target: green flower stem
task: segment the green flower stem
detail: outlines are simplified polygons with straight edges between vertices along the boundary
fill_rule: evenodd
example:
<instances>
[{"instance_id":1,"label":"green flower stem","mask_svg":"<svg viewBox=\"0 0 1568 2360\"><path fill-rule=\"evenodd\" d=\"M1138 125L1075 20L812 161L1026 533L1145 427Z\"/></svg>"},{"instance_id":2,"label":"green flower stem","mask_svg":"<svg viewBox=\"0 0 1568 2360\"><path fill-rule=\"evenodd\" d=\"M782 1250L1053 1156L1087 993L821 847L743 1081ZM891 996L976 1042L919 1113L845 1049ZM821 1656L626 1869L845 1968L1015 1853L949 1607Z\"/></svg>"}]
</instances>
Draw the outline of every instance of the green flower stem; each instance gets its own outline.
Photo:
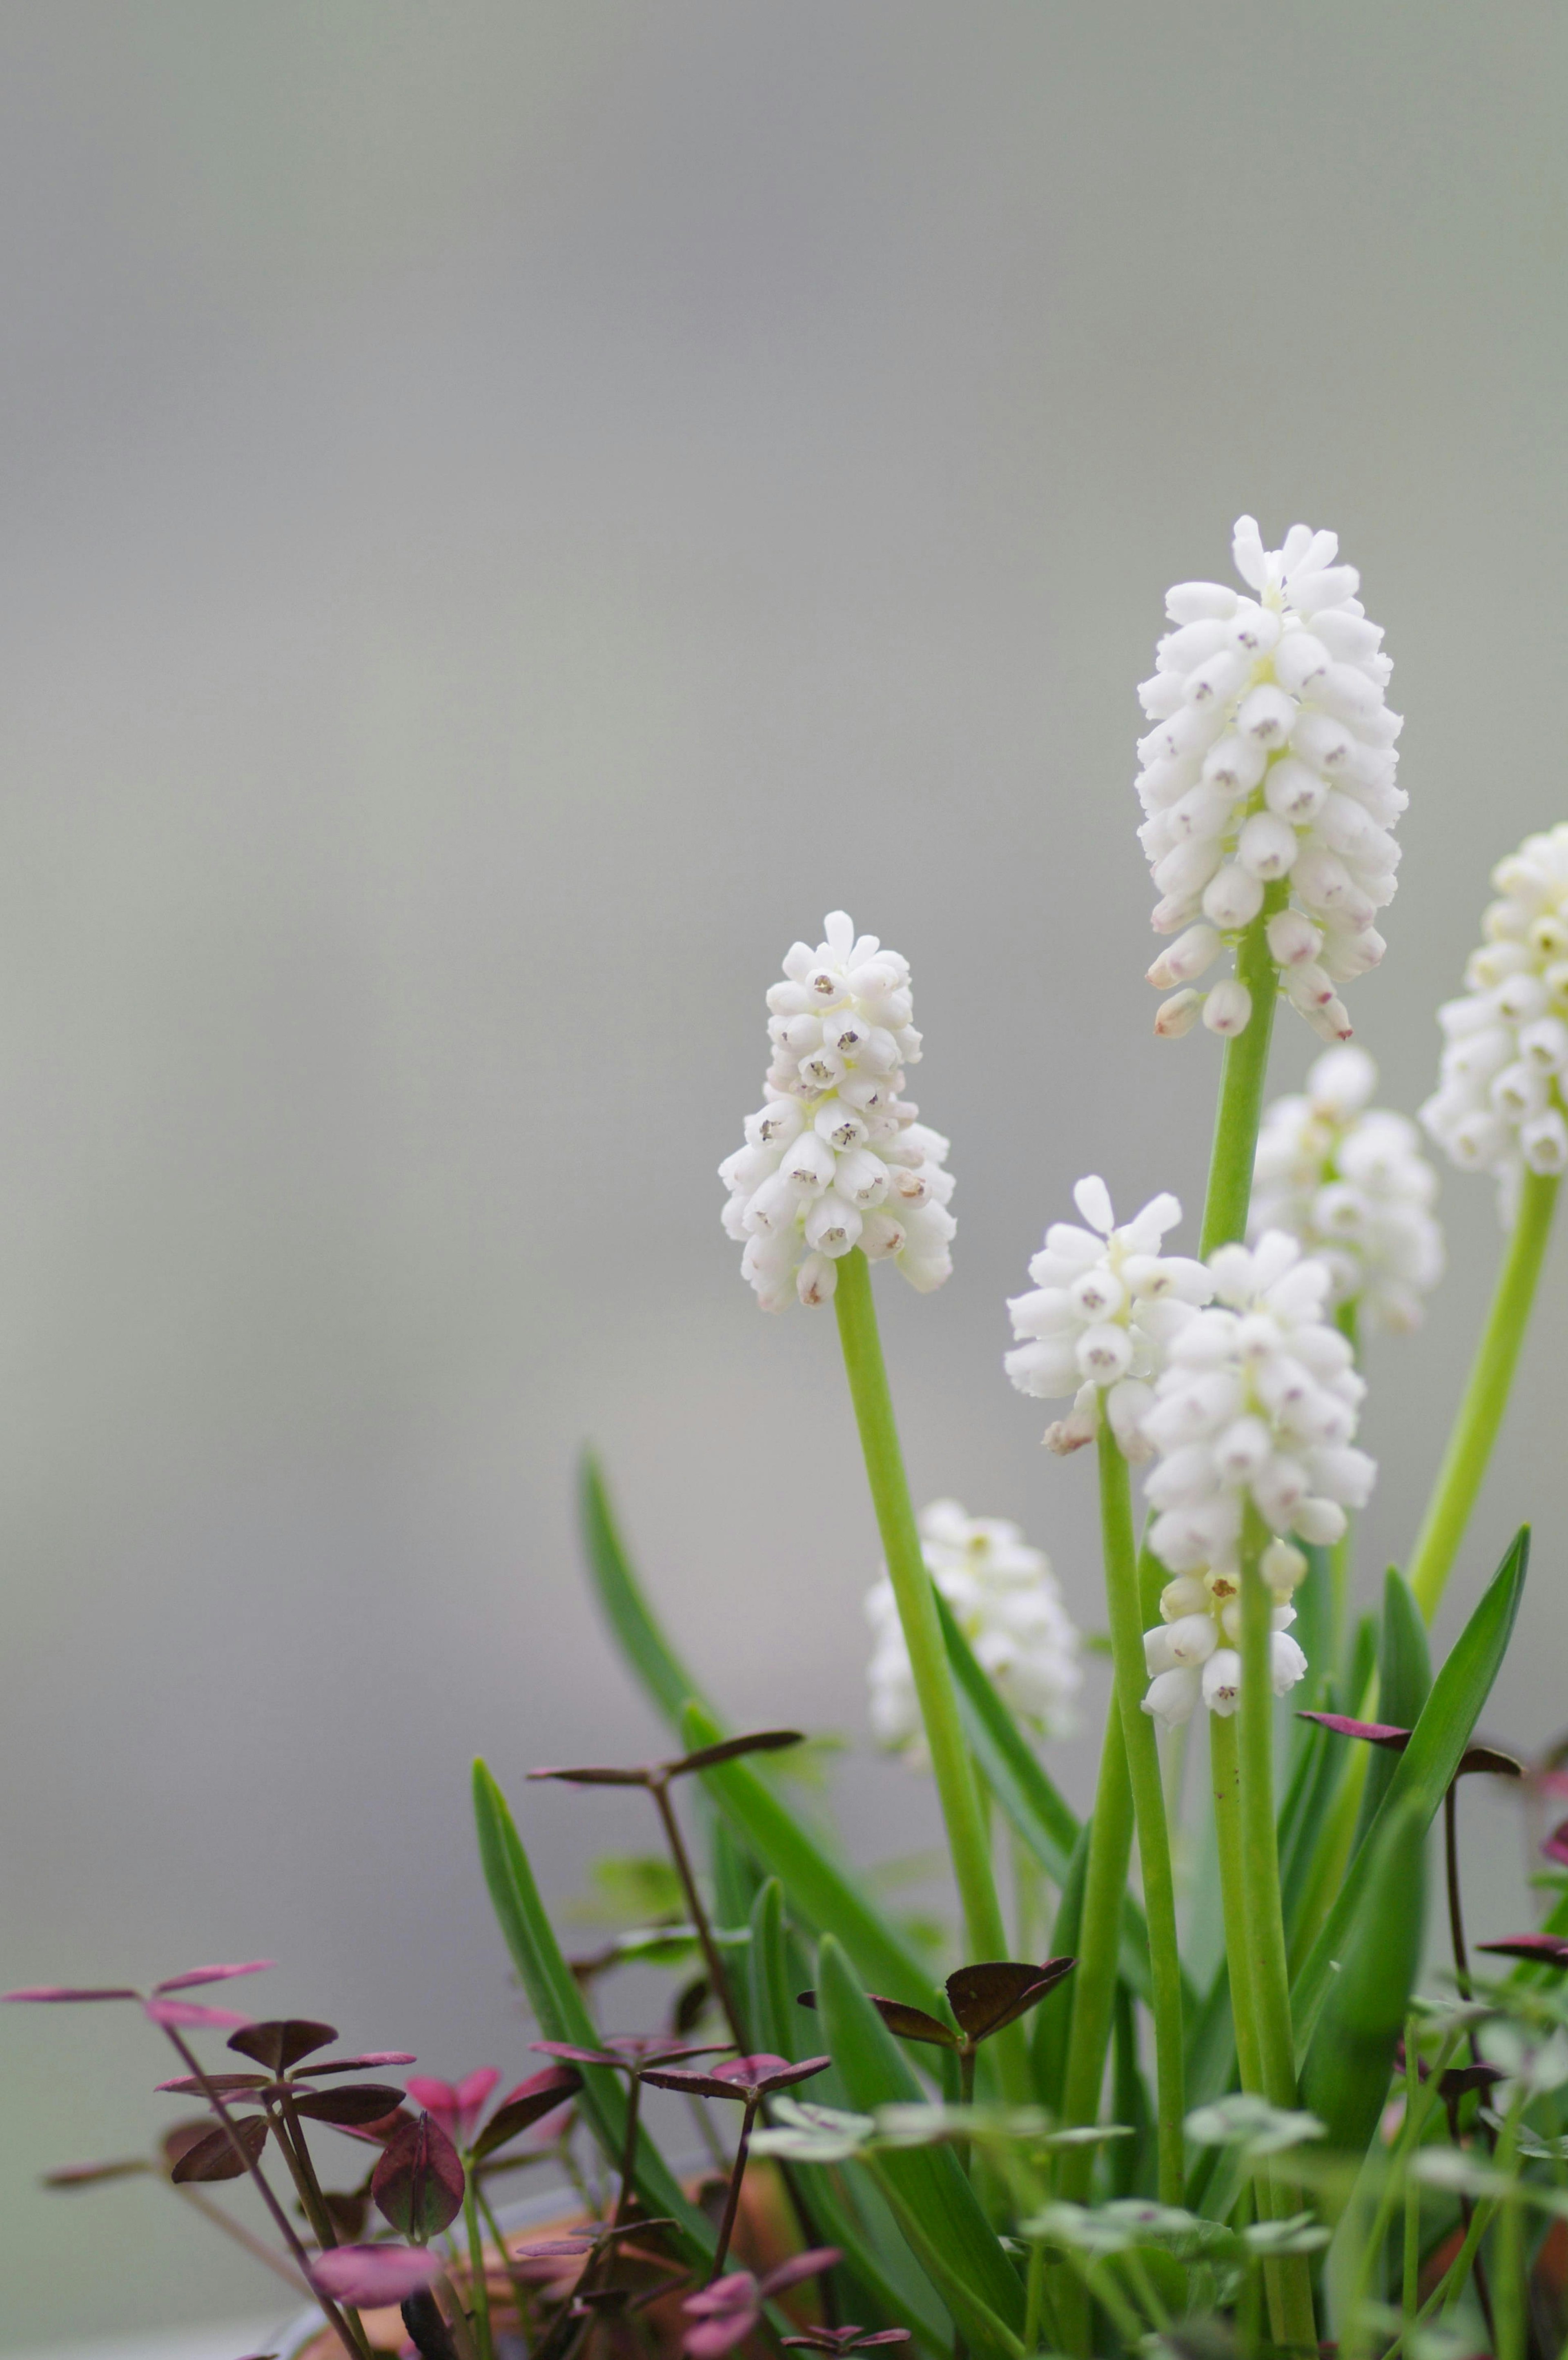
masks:
<instances>
[{"instance_id":1,"label":"green flower stem","mask_svg":"<svg viewBox=\"0 0 1568 2360\"><path fill-rule=\"evenodd\" d=\"M1121 1920L1132 1847L1134 1816L1129 1772L1119 1711L1108 1712L1096 1794L1091 1823L1068 2046L1060 2109L1065 2125L1082 2126L1097 2122L1112 2027L1118 1971ZM1060 2192L1071 2201L1085 2201L1094 2166L1091 2149L1073 2147L1060 2158Z\"/></svg>"},{"instance_id":2,"label":"green flower stem","mask_svg":"<svg viewBox=\"0 0 1568 2360\"><path fill-rule=\"evenodd\" d=\"M1288 900L1288 880L1278 880L1266 888L1263 908L1244 934L1237 951L1236 975L1252 995L1252 1014L1246 1028L1225 1043L1200 1248L1204 1259L1220 1245L1245 1238L1277 998L1278 971L1266 940L1267 921Z\"/></svg>"},{"instance_id":3,"label":"green flower stem","mask_svg":"<svg viewBox=\"0 0 1568 2360\"><path fill-rule=\"evenodd\" d=\"M1546 1252L1560 1183L1556 1176L1525 1174L1516 1221L1487 1317L1409 1568L1409 1583L1428 1622L1432 1620L1478 1493L1502 1419Z\"/></svg>"},{"instance_id":4,"label":"green flower stem","mask_svg":"<svg viewBox=\"0 0 1568 2360\"><path fill-rule=\"evenodd\" d=\"M1146 1682L1137 1560L1127 1463L1106 1418L1102 1417L1098 1442L1102 1546L1117 1701L1136 1828L1148 1935L1157 2084L1157 2145L1160 2201L1179 2206L1183 2193L1184 2030L1175 1890L1158 1748L1154 1723L1140 1707Z\"/></svg>"},{"instance_id":5,"label":"green flower stem","mask_svg":"<svg viewBox=\"0 0 1568 2360\"><path fill-rule=\"evenodd\" d=\"M1287 1958L1278 1871L1277 1827L1273 1791L1274 1699L1270 1664L1272 1595L1258 1567L1268 1535L1251 1503L1246 1511L1242 1590L1242 1679L1238 1711L1244 1892L1250 1953L1253 1960L1257 2041L1265 2094L1272 2105L1291 2111L1298 2103ZM1286 2341L1316 2348L1310 2273L1305 2256L1289 2256L1275 2262ZM1288 2216L1299 2209L1299 2191L1271 2173L1267 2181L1276 2217Z\"/></svg>"},{"instance_id":6,"label":"green flower stem","mask_svg":"<svg viewBox=\"0 0 1568 2360\"><path fill-rule=\"evenodd\" d=\"M1263 2072L1257 2030L1252 1956L1249 1946L1241 1820L1239 1743L1235 1717L1209 1714L1211 1767L1231 2005L1243 2088L1254 2094L1263 2094Z\"/></svg>"},{"instance_id":7,"label":"green flower stem","mask_svg":"<svg viewBox=\"0 0 1568 2360\"><path fill-rule=\"evenodd\" d=\"M839 1260L834 1298L845 1364L886 1565L905 1639L966 1926L970 1958L977 1961L1006 1958L1007 1941L994 1881L990 1845L960 1721L952 1677L914 1514L876 1321L870 1265L858 1247ZM1008 2099L1022 2103L1028 2098L1027 2060L1023 2038L1014 2027L995 2041L1002 2077Z\"/></svg>"}]
</instances>

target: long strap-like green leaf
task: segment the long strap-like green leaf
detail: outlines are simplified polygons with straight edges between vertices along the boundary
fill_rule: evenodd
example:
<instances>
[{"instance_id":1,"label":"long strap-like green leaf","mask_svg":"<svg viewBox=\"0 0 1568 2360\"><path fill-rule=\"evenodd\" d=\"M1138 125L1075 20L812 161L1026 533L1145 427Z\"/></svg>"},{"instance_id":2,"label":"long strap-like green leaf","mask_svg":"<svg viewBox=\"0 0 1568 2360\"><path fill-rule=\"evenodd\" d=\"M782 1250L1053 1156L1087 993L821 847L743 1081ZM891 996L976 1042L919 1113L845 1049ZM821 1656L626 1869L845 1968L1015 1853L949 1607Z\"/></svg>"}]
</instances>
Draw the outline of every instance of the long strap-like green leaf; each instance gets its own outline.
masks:
<instances>
[{"instance_id":1,"label":"long strap-like green leaf","mask_svg":"<svg viewBox=\"0 0 1568 2360\"><path fill-rule=\"evenodd\" d=\"M482 1760L474 1765L474 1801L481 1862L497 1918L544 2038L596 2049L600 2039L544 1911L526 1853L502 1792ZM710 2258L716 2246L713 2225L685 2196L644 2127L640 2128L636 2184L652 2214L676 2219L699 2255ZM609 2165L618 2169L625 2136L625 2094L618 2074L607 2068L584 2066L580 2107Z\"/></svg>"},{"instance_id":2,"label":"long strap-like green leaf","mask_svg":"<svg viewBox=\"0 0 1568 2360\"><path fill-rule=\"evenodd\" d=\"M1298 2069L1303 2062L1337 1961L1343 1957L1357 1914L1379 1907L1372 1878L1380 1833L1411 1797L1419 1801L1420 1827L1430 1825L1453 1776L1503 1660L1516 1617L1530 1561L1530 1528L1522 1526L1439 1674L1396 1769L1376 1816L1354 1856L1291 1992Z\"/></svg>"},{"instance_id":3,"label":"long strap-like green leaf","mask_svg":"<svg viewBox=\"0 0 1568 2360\"><path fill-rule=\"evenodd\" d=\"M699 1774L715 1805L769 1874L778 1876L795 1919L819 1934L831 1933L841 1942L868 1984L881 1994L927 2007L936 2005L933 1978L912 1950L900 1939L851 1882L799 1826L784 1804L743 1759L736 1759ZM718 1742L723 1732L703 1707L688 1702L681 1717L682 1742L692 1751Z\"/></svg>"},{"instance_id":4,"label":"long strap-like green leaf","mask_svg":"<svg viewBox=\"0 0 1568 2360\"><path fill-rule=\"evenodd\" d=\"M1017 1835L1058 1888L1065 1887L1080 1830L1080 1820L1041 1765L977 1658L938 1590L937 1599L967 1742L994 1797ZM1149 1998L1149 1950L1145 1914L1130 1895L1124 1905L1120 1949L1120 1971L1140 1999ZM1189 2008L1196 2005L1196 1994L1188 1984L1184 1993Z\"/></svg>"},{"instance_id":5,"label":"long strap-like green leaf","mask_svg":"<svg viewBox=\"0 0 1568 2360\"><path fill-rule=\"evenodd\" d=\"M911 2248L973 2347L1019 2360L1025 2308L1023 2287L950 2147L945 2146L886 2152L876 2160L876 2178ZM925 2095L897 2045L862 1990L842 1949L828 1936L818 1948L817 1995L827 2040L854 2109L868 2113L883 2104L917 2103Z\"/></svg>"}]
</instances>

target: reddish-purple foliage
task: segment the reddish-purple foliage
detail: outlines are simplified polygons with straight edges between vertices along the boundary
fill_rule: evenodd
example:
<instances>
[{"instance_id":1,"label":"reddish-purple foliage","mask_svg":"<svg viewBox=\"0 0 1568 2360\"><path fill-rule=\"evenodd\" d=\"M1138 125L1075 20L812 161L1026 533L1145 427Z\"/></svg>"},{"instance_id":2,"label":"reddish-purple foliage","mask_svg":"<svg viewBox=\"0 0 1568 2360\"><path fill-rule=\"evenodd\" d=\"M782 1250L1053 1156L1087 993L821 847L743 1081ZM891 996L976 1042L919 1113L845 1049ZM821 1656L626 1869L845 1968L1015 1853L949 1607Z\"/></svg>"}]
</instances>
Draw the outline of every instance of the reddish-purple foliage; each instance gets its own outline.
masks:
<instances>
[{"instance_id":1,"label":"reddish-purple foliage","mask_svg":"<svg viewBox=\"0 0 1568 2360\"><path fill-rule=\"evenodd\" d=\"M1526 1932L1477 1945L1484 1951L1561 1969L1568 1968L1568 1939L1546 1932Z\"/></svg>"},{"instance_id":2,"label":"reddish-purple foliage","mask_svg":"<svg viewBox=\"0 0 1568 2360\"><path fill-rule=\"evenodd\" d=\"M683 2309L695 2322L685 2334L685 2349L697 2360L715 2360L742 2341L760 2322L764 2304L790 2287L828 2271L842 2258L840 2249L832 2246L809 2250L791 2258L760 2278L747 2271L733 2272L685 2300Z\"/></svg>"},{"instance_id":3,"label":"reddish-purple foliage","mask_svg":"<svg viewBox=\"0 0 1568 2360\"><path fill-rule=\"evenodd\" d=\"M442 2126L428 2114L401 2122L386 2145L372 2179L371 2195L378 2210L398 2233L422 2244L444 2230L462 2208L466 2176L455 2147Z\"/></svg>"},{"instance_id":4,"label":"reddish-purple foliage","mask_svg":"<svg viewBox=\"0 0 1568 2360\"><path fill-rule=\"evenodd\" d=\"M405 2245L345 2245L321 2256L313 2263L312 2277L318 2289L332 2298L354 2306L388 2306L430 2286L440 2272L439 2259L424 2250Z\"/></svg>"},{"instance_id":5,"label":"reddish-purple foliage","mask_svg":"<svg viewBox=\"0 0 1568 2360\"><path fill-rule=\"evenodd\" d=\"M674 2069L644 2069L642 2078L657 2086L704 2096L730 2098L754 2105L761 2097L814 2076L829 2067L832 2059L823 2055L796 2064L770 2053L732 2058L707 2073Z\"/></svg>"}]
</instances>

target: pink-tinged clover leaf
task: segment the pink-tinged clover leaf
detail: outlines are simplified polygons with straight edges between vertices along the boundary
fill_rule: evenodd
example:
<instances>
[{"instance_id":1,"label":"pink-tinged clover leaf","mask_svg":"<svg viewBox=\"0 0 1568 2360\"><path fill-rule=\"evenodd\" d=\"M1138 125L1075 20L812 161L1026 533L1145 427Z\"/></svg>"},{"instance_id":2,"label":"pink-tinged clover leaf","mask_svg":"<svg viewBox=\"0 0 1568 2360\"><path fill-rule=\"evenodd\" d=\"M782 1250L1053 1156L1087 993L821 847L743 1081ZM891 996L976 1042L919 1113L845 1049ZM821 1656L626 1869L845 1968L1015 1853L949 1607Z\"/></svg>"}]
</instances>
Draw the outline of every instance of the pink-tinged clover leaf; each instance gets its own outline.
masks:
<instances>
[{"instance_id":1,"label":"pink-tinged clover leaf","mask_svg":"<svg viewBox=\"0 0 1568 2360\"><path fill-rule=\"evenodd\" d=\"M144 2002L144 2012L150 2021L162 2027L225 2028L244 2027L251 2021L243 2013L171 1998L155 1998Z\"/></svg>"},{"instance_id":2,"label":"pink-tinged clover leaf","mask_svg":"<svg viewBox=\"0 0 1568 2360\"><path fill-rule=\"evenodd\" d=\"M822 2275L842 2259L840 2249L831 2246L808 2250L792 2257L760 2278L746 2270L730 2273L685 2300L682 2307L695 2324L686 2329L685 2349L697 2360L715 2360L742 2341L759 2324L764 2305L784 2291L807 2278Z\"/></svg>"},{"instance_id":3,"label":"pink-tinged clover leaf","mask_svg":"<svg viewBox=\"0 0 1568 2360\"><path fill-rule=\"evenodd\" d=\"M153 1987L156 1995L199 1985L240 1977L269 1970L277 1963L271 1960L259 1960L243 1963L215 1964L198 1967L161 1981Z\"/></svg>"},{"instance_id":4,"label":"pink-tinged clover leaf","mask_svg":"<svg viewBox=\"0 0 1568 2360\"><path fill-rule=\"evenodd\" d=\"M643 2078L655 2085L699 2095L729 2098L752 2103L764 2095L790 2086L825 2070L832 2060L824 2055L795 2063L768 2052L728 2060L708 2073L670 2069L644 2069Z\"/></svg>"},{"instance_id":5,"label":"pink-tinged clover leaf","mask_svg":"<svg viewBox=\"0 0 1568 2360\"><path fill-rule=\"evenodd\" d=\"M1568 1867L1568 1821L1563 1821L1552 1831L1541 1847L1543 1856L1561 1866Z\"/></svg>"},{"instance_id":6,"label":"pink-tinged clover leaf","mask_svg":"<svg viewBox=\"0 0 1568 2360\"><path fill-rule=\"evenodd\" d=\"M477 2069L455 2084L426 2076L410 2077L406 2087L409 2098L429 2113L459 2147L469 2146L484 2108L501 2076L496 2068Z\"/></svg>"},{"instance_id":7,"label":"pink-tinged clover leaf","mask_svg":"<svg viewBox=\"0 0 1568 2360\"><path fill-rule=\"evenodd\" d=\"M94 1988L57 1985L40 1985L13 1989L0 1995L5 2001L42 2004L75 2004L121 2000L139 2000L142 1996L139 1991L129 1987L104 1987Z\"/></svg>"},{"instance_id":8,"label":"pink-tinged clover leaf","mask_svg":"<svg viewBox=\"0 0 1568 2360\"><path fill-rule=\"evenodd\" d=\"M440 2260L427 2251L404 2245L345 2245L320 2256L313 2265L312 2277L318 2290L335 2300L358 2307L383 2307L397 2303L429 2287L440 2273Z\"/></svg>"}]
</instances>

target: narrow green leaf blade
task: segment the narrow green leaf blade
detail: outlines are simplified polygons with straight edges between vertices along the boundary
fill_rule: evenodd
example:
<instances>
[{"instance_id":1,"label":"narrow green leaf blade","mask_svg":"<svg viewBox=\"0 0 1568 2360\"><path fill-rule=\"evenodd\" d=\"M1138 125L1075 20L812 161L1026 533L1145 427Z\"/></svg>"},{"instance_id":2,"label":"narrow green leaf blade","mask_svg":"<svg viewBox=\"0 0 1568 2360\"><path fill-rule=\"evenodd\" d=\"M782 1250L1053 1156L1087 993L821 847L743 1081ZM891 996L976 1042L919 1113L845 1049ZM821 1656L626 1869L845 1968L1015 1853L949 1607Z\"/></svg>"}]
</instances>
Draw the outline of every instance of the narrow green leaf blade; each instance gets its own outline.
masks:
<instances>
[{"instance_id":1,"label":"narrow green leaf blade","mask_svg":"<svg viewBox=\"0 0 1568 2360\"><path fill-rule=\"evenodd\" d=\"M1337 1961L1342 1959L1370 1883L1376 1849L1372 1840L1409 1797L1418 1798L1421 1829L1429 1826L1453 1775L1500 1667L1515 1622L1529 1564L1530 1527L1520 1530L1436 1678L1408 1746L1400 1755L1376 1820L1352 1863L1291 1992L1299 2068L1304 2060Z\"/></svg>"},{"instance_id":2,"label":"narrow green leaf blade","mask_svg":"<svg viewBox=\"0 0 1568 2360\"><path fill-rule=\"evenodd\" d=\"M729 1733L718 1722L697 1681L672 1646L656 1620L633 1571L618 1527L598 1459L590 1450L582 1457L579 1479L579 1504L582 1538L596 1594L629 1666L671 1728L678 1732L683 1707L689 1699L706 1702L717 1740Z\"/></svg>"},{"instance_id":3,"label":"narrow green leaf blade","mask_svg":"<svg viewBox=\"0 0 1568 2360\"><path fill-rule=\"evenodd\" d=\"M598 2048L600 2038L559 1947L541 1900L526 1852L502 1792L483 1761L477 1761L473 1775L475 1812L481 1862L497 1918L544 2038ZM636 2185L653 2215L676 2219L698 2255L709 2259L716 2248L713 2225L685 2196L645 2129L640 2128ZM609 2165L617 2169L624 2143L626 2097L619 2076L610 2069L584 2065L579 2105Z\"/></svg>"},{"instance_id":4,"label":"narrow green leaf blade","mask_svg":"<svg viewBox=\"0 0 1568 2360\"><path fill-rule=\"evenodd\" d=\"M1025 2308L1021 2283L950 2147L941 2147L891 2152L878 2158L875 2175L914 2253L935 2284L970 2344L1016 2359ZM904 2057L860 1985L843 1949L828 1935L819 1946L817 1989L827 2042L856 2112L871 2112L883 2104L918 2103L924 2094Z\"/></svg>"},{"instance_id":5,"label":"narrow green leaf blade","mask_svg":"<svg viewBox=\"0 0 1568 2360\"><path fill-rule=\"evenodd\" d=\"M938 1590L937 1601L966 1738L993 1796L1019 1838L1059 1889L1065 1886L1080 1830L1079 1819L1046 1773L971 1648ZM1124 1907L1121 1944L1120 1971L1142 1999L1149 1996L1148 1941L1143 1911L1129 1896Z\"/></svg>"},{"instance_id":6,"label":"narrow green leaf blade","mask_svg":"<svg viewBox=\"0 0 1568 2360\"><path fill-rule=\"evenodd\" d=\"M801 1826L785 1805L744 1760L736 1760L698 1774L707 1793L751 1854L781 1883L795 1918L818 1933L834 1933L871 1987L882 1994L931 2009L936 2003L932 1979L921 1962L850 1879ZM689 1702L679 1719L683 1743L693 1749L716 1740L717 1728L703 1706Z\"/></svg>"},{"instance_id":7,"label":"narrow green leaf blade","mask_svg":"<svg viewBox=\"0 0 1568 2360\"><path fill-rule=\"evenodd\" d=\"M1420 1796L1409 1793L1382 1817L1371 1852L1369 1882L1362 1910L1351 1927L1340 1972L1333 1980L1322 2007L1302 2074L1301 2103L1325 2122L1329 2146L1357 2157L1368 2148L1387 2098L1395 2049L1404 2025L1420 1957L1424 1917L1426 1820Z\"/></svg>"},{"instance_id":8,"label":"narrow green leaf blade","mask_svg":"<svg viewBox=\"0 0 1568 2360\"><path fill-rule=\"evenodd\" d=\"M1431 1691L1431 1678L1429 1644L1424 1619L1409 1588L1397 1569L1390 1567L1386 1577L1378 1658L1378 1721L1394 1726L1414 1729ZM1392 1782L1398 1755L1380 1748L1369 1751L1352 1852L1362 1843Z\"/></svg>"}]
</instances>

